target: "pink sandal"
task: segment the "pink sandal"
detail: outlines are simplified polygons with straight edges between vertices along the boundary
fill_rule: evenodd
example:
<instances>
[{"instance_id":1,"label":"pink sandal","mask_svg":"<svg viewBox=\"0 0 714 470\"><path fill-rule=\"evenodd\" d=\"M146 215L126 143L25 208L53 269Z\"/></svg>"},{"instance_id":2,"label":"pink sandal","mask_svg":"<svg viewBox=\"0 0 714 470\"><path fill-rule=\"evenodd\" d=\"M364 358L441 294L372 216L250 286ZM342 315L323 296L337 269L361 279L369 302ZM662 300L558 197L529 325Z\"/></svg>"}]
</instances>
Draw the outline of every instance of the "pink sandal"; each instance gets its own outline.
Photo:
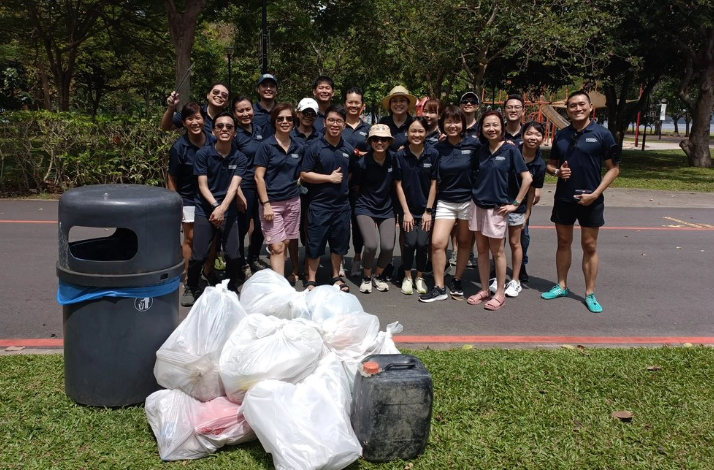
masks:
<instances>
[{"instance_id":1,"label":"pink sandal","mask_svg":"<svg viewBox=\"0 0 714 470\"><path fill-rule=\"evenodd\" d=\"M498 310L505 305L506 301L505 297L501 300L495 297L493 297L486 303L484 307L485 309L490 311L494 311Z\"/></svg>"},{"instance_id":2,"label":"pink sandal","mask_svg":"<svg viewBox=\"0 0 714 470\"><path fill-rule=\"evenodd\" d=\"M481 290L476 294L471 296L467 299L467 303L471 305L477 305L490 298L490 292L486 290Z\"/></svg>"}]
</instances>

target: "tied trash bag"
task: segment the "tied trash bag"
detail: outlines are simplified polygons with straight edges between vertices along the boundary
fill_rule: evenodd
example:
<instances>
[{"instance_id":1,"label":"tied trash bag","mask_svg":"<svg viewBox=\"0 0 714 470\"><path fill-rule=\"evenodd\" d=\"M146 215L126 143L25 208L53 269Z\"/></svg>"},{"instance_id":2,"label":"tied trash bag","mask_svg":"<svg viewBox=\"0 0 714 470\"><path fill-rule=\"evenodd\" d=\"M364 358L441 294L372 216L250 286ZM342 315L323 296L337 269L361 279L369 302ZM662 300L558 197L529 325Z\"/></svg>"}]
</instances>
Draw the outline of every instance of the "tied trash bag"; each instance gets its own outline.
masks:
<instances>
[{"instance_id":1,"label":"tied trash bag","mask_svg":"<svg viewBox=\"0 0 714 470\"><path fill-rule=\"evenodd\" d=\"M310 315L311 320L319 323L327 319L332 318L340 314L355 313L360 313L364 312L363 307L355 295L343 292L337 286L328 286L317 286L306 294L306 302Z\"/></svg>"},{"instance_id":2,"label":"tied trash bag","mask_svg":"<svg viewBox=\"0 0 714 470\"><path fill-rule=\"evenodd\" d=\"M160 390L147 397L145 404L145 413L157 441L160 457L165 461L203 458L225 445L234 445L253 440L256 436L244 418L240 405L231 402L224 397L220 397L205 403L194 399L179 390Z\"/></svg>"},{"instance_id":3,"label":"tied trash bag","mask_svg":"<svg viewBox=\"0 0 714 470\"><path fill-rule=\"evenodd\" d=\"M276 470L337 470L345 468L358 459L362 450L350 422L349 412L351 397L348 381L339 359L335 354L329 353L321 360L315 371L302 382L295 385L277 380L269 380L258 383L246 393L243 409L246 419L257 435L266 452L271 453Z\"/></svg>"},{"instance_id":4,"label":"tied trash bag","mask_svg":"<svg viewBox=\"0 0 714 470\"><path fill-rule=\"evenodd\" d=\"M284 277L270 269L263 269L252 275L242 286L240 300L248 314L261 314L286 319L309 318L309 312L305 300L306 292L297 292Z\"/></svg>"},{"instance_id":5,"label":"tied trash bag","mask_svg":"<svg viewBox=\"0 0 714 470\"><path fill-rule=\"evenodd\" d=\"M224 345L233 330L247 315L240 303L236 294L228 290L228 280L215 287L207 287L186 318L174 331L157 352L157 359L154 369L154 374L158 383L167 389L179 389L192 397L202 401L208 401L225 394L218 369L218 361Z\"/></svg>"},{"instance_id":6,"label":"tied trash bag","mask_svg":"<svg viewBox=\"0 0 714 470\"><path fill-rule=\"evenodd\" d=\"M234 401L240 401L247 390L261 380L273 379L294 382L301 380L314 370L323 348L323 340L313 323L302 319L290 320L280 319L272 316L248 315L239 325L226 343L220 356L219 367L220 373L228 398Z\"/></svg>"}]
</instances>

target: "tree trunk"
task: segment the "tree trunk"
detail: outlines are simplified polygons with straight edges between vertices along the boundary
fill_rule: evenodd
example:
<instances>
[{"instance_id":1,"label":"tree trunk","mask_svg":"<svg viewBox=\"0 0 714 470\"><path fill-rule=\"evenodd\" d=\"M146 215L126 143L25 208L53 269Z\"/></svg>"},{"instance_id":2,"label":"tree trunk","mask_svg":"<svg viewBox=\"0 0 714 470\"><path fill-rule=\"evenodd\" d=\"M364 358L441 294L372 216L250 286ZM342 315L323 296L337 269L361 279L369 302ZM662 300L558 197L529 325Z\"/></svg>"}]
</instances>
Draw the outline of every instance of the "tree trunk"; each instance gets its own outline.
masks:
<instances>
[{"instance_id":1,"label":"tree trunk","mask_svg":"<svg viewBox=\"0 0 714 470\"><path fill-rule=\"evenodd\" d=\"M170 36L176 52L176 84L178 85L188 70L191 64L191 54L194 41L194 36L200 14L206 6L208 0L186 0L185 5L185 9L182 13L177 10L174 0L165 0L165 4L168 16L169 30ZM180 95L181 103L185 104L190 101L191 91L191 78L189 75L183 83L178 91Z\"/></svg>"},{"instance_id":2,"label":"tree trunk","mask_svg":"<svg viewBox=\"0 0 714 470\"><path fill-rule=\"evenodd\" d=\"M710 125L712 113L714 106L714 32L710 32L710 37L706 44L711 47L711 51L702 51L701 56L704 67L699 70L698 83L698 96L693 105L691 132L688 139L680 142L680 146L688 157L689 166L710 168L713 164L709 147L710 137ZM706 45L701 47L706 48Z\"/></svg>"},{"instance_id":3,"label":"tree trunk","mask_svg":"<svg viewBox=\"0 0 714 470\"><path fill-rule=\"evenodd\" d=\"M679 120L681 116L677 115L672 115L673 122L674 126L674 132L675 136L679 136L678 121Z\"/></svg>"}]
</instances>

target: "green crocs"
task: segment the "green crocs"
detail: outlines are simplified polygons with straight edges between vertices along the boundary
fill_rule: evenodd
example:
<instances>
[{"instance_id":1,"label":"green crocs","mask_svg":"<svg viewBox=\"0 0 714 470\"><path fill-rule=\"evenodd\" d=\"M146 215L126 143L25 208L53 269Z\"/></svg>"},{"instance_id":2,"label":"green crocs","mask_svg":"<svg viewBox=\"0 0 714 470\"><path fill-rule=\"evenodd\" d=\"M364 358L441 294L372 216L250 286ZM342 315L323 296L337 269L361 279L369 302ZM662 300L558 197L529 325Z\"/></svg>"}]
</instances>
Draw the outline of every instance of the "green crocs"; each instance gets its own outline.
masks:
<instances>
[{"instance_id":1,"label":"green crocs","mask_svg":"<svg viewBox=\"0 0 714 470\"><path fill-rule=\"evenodd\" d=\"M541 294L541 298L544 299L549 300L561 297L565 297L569 295L569 289L565 288L564 290L559 284L554 285L549 291Z\"/></svg>"},{"instance_id":2,"label":"green crocs","mask_svg":"<svg viewBox=\"0 0 714 470\"><path fill-rule=\"evenodd\" d=\"M587 295L585 299L585 303L590 312L595 313L599 313L603 312L603 307L599 303L596 298L594 293L590 293L592 294Z\"/></svg>"}]
</instances>

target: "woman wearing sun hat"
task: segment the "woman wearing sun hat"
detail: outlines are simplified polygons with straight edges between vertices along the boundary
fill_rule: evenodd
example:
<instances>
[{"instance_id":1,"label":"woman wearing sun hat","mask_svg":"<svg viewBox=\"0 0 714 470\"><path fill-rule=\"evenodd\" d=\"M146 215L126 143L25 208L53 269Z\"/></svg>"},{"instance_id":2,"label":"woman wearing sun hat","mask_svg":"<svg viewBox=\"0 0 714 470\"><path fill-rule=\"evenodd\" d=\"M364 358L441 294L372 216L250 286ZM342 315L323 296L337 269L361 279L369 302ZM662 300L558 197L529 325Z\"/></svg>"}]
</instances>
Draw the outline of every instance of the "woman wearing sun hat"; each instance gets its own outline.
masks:
<instances>
[{"instance_id":1,"label":"woman wearing sun hat","mask_svg":"<svg viewBox=\"0 0 714 470\"><path fill-rule=\"evenodd\" d=\"M394 87L386 97L381 101L383 106L390 114L381 118L379 123L388 125L391 133L394 140L390 146L390 150L395 151L404 146L408 143L407 131L413 119L410 112L414 110L418 99L408 91L405 87L399 85Z\"/></svg>"},{"instance_id":2,"label":"woman wearing sun hat","mask_svg":"<svg viewBox=\"0 0 714 470\"><path fill-rule=\"evenodd\" d=\"M389 127L383 124L375 124L370 129L368 137L369 150L366 155L356 162L353 172L353 179L356 189L355 213L358 225L364 241L363 266L364 271L360 291L369 294L374 286L378 291L387 291L389 287L383 273L386 267L391 260L394 248L396 229L393 203L394 189L394 159L389 147L393 140ZM373 266L378 247L379 254L373 277Z\"/></svg>"}]
</instances>

